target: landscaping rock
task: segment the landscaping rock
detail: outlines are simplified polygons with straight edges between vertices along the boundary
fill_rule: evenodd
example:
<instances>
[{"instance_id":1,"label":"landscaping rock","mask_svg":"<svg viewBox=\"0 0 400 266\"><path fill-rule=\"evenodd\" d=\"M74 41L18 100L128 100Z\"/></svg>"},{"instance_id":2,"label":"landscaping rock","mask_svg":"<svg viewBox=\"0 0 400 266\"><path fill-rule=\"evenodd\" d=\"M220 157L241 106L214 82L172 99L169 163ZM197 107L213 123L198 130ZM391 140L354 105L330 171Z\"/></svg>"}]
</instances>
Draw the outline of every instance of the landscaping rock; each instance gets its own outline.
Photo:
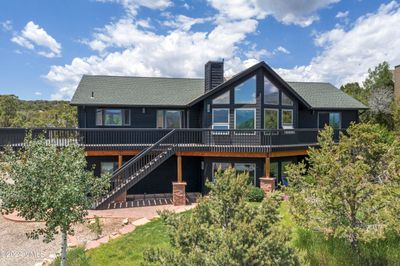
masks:
<instances>
[{"instance_id":1,"label":"landscaping rock","mask_svg":"<svg viewBox=\"0 0 400 266\"><path fill-rule=\"evenodd\" d=\"M127 218L125 218L122 222L123 225L127 225L129 223L129 219Z\"/></svg>"}]
</instances>

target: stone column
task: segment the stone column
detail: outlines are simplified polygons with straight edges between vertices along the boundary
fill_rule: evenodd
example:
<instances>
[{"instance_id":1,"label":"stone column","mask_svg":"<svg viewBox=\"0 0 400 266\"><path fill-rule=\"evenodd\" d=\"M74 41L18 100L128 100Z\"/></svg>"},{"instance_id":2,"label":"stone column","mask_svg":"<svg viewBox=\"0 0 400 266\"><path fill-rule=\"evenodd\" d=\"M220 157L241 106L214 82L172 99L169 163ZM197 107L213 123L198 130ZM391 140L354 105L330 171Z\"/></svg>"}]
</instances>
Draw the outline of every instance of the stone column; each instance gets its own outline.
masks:
<instances>
[{"instance_id":1,"label":"stone column","mask_svg":"<svg viewBox=\"0 0 400 266\"><path fill-rule=\"evenodd\" d=\"M173 182L173 203L175 206L179 206L186 205L186 187L187 183L185 182Z\"/></svg>"},{"instance_id":2,"label":"stone column","mask_svg":"<svg viewBox=\"0 0 400 266\"><path fill-rule=\"evenodd\" d=\"M262 177L258 180L260 180L260 187L264 192L265 196L268 196L273 190L274 192L275 186L275 178L267 177Z\"/></svg>"}]
</instances>

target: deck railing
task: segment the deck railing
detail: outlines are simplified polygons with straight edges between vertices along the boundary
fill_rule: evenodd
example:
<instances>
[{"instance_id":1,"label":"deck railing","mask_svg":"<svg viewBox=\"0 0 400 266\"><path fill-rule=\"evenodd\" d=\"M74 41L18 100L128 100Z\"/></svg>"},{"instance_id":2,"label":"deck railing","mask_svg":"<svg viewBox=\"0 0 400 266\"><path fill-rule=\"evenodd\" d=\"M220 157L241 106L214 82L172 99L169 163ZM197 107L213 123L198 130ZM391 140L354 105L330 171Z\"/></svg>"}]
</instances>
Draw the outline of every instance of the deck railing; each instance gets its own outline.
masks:
<instances>
[{"instance_id":1,"label":"deck railing","mask_svg":"<svg viewBox=\"0 0 400 266\"><path fill-rule=\"evenodd\" d=\"M22 147L24 139L30 131L33 137L43 135L47 143L59 146L64 146L72 143L76 143L88 150L95 149L135 149L142 150L151 146L172 131L172 129L139 129L125 128L121 129L109 128L87 128L83 129L63 128L35 128L31 129L15 128L0 128L0 150L9 145L18 148ZM188 129L176 129L173 135L169 139L170 144L176 144L178 150L192 150L195 146L198 149L218 149L222 147L244 147L264 150L272 147L295 146L308 146L317 143L317 137L320 129L290 129L268 130L261 129L249 130L220 130L197 128L192 128ZM338 132L335 132L335 140L339 137Z\"/></svg>"}]
</instances>

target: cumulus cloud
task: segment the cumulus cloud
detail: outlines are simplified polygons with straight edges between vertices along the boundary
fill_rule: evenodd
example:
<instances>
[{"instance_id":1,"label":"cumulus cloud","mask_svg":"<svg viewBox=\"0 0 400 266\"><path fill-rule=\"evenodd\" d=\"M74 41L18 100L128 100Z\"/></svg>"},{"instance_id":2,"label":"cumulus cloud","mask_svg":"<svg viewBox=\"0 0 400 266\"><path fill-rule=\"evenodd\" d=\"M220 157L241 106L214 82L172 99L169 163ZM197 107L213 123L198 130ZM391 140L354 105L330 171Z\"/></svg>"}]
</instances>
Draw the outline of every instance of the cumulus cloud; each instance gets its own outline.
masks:
<instances>
[{"instance_id":1,"label":"cumulus cloud","mask_svg":"<svg viewBox=\"0 0 400 266\"><path fill-rule=\"evenodd\" d=\"M349 11L342 11L344 12L340 11L342 12L338 12L336 16L336 18L347 18L349 14Z\"/></svg>"},{"instance_id":2,"label":"cumulus cloud","mask_svg":"<svg viewBox=\"0 0 400 266\"><path fill-rule=\"evenodd\" d=\"M346 30L342 28L335 28L329 31L316 35L315 40L315 44L321 47L322 51L318 56L314 57L308 65L297 66L292 69L277 69L288 80L318 81L329 81L338 86L348 82L361 81L365 79L367 70L383 61L387 61L392 65L397 65L400 61L400 31L397 29L400 24L400 6L395 0L387 4L382 4L376 13L370 13L360 17L350 29Z\"/></svg>"},{"instance_id":3,"label":"cumulus cloud","mask_svg":"<svg viewBox=\"0 0 400 266\"><path fill-rule=\"evenodd\" d=\"M35 50L39 55L50 58L57 57L61 55L61 44L59 43L42 28L38 25L31 21L26 24L23 30L19 33L17 33L12 37L11 41L19 45L20 46L30 50Z\"/></svg>"},{"instance_id":4,"label":"cumulus cloud","mask_svg":"<svg viewBox=\"0 0 400 266\"><path fill-rule=\"evenodd\" d=\"M277 20L285 24L293 24L305 27L310 25L320 18L314 13L318 10L329 6L340 1L341 0L287 0L283 1L269 0L238 0L234 1L216 0L208 0L211 5L212 6L220 11L222 16L232 19L246 19L251 18L262 19L269 15L273 16Z\"/></svg>"},{"instance_id":5,"label":"cumulus cloud","mask_svg":"<svg viewBox=\"0 0 400 266\"><path fill-rule=\"evenodd\" d=\"M137 11L140 7L144 7L152 9L164 9L172 5L172 2L169 0L96 0L99 2L109 2L121 4L127 11L130 16L133 16L137 15Z\"/></svg>"},{"instance_id":6,"label":"cumulus cloud","mask_svg":"<svg viewBox=\"0 0 400 266\"><path fill-rule=\"evenodd\" d=\"M12 22L9 20L5 20L7 21L0 22L0 26L3 31L11 31L13 29Z\"/></svg>"}]
</instances>

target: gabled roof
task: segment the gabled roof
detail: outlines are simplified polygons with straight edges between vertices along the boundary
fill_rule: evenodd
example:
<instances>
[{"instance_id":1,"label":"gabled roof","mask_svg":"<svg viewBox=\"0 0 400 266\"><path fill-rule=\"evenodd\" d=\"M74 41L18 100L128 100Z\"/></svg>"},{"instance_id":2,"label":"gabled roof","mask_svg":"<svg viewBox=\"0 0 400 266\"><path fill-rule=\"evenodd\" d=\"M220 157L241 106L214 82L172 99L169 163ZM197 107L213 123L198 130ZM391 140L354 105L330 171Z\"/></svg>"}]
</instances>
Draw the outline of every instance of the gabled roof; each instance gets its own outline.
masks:
<instances>
[{"instance_id":1,"label":"gabled roof","mask_svg":"<svg viewBox=\"0 0 400 266\"><path fill-rule=\"evenodd\" d=\"M271 68L265 62L261 62L239 73L207 93L204 93L204 79L184 78L137 77L115 76L98 76L84 75L71 101L71 105L124 106L146 106L169 107L184 107L191 106L211 96L227 87L241 78L261 68L265 70L288 90L294 94L308 109L368 109L364 105L350 96L328 83L306 82L286 82Z\"/></svg>"},{"instance_id":2,"label":"gabled roof","mask_svg":"<svg viewBox=\"0 0 400 266\"><path fill-rule=\"evenodd\" d=\"M367 107L360 102L339 89L338 89L329 83L315 82L287 82L297 93L301 97L306 100L309 105L314 109L367 109Z\"/></svg>"},{"instance_id":3,"label":"gabled roof","mask_svg":"<svg viewBox=\"0 0 400 266\"><path fill-rule=\"evenodd\" d=\"M185 106L190 102L197 98L204 93L204 79L176 78L142 77L110 76L98 76L84 75L81 80L75 93L71 101L71 105L97 105L120 106Z\"/></svg>"}]
</instances>

